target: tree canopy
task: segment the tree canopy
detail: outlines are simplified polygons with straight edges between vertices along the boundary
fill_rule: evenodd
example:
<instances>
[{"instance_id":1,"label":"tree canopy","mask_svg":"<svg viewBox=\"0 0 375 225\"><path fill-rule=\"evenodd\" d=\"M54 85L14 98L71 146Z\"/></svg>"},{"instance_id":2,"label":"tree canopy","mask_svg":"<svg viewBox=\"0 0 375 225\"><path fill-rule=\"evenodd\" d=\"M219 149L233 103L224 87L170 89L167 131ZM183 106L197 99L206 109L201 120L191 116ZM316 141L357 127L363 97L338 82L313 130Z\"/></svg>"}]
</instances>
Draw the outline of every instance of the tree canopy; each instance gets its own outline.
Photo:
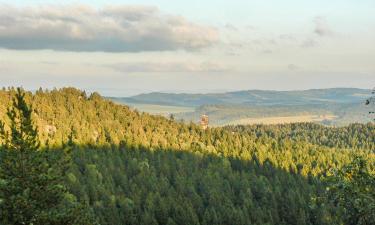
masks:
<instances>
[{"instance_id":1,"label":"tree canopy","mask_svg":"<svg viewBox=\"0 0 375 225\"><path fill-rule=\"evenodd\" d=\"M32 119L32 109L25 101L25 93L20 89L18 89L12 101L12 106L8 109L7 114L9 121L9 127L7 130L5 123L0 121L0 136L2 140L0 159L0 220L1 224L33 224L37 225L54 224L92 224L87 216L79 213L84 212L74 200L73 196L67 190L63 181L65 175L66 169L64 154L59 153L59 160L54 152L42 151L38 148L40 146L37 128L35 128Z\"/></svg>"},{"instance_id":2,"label":"tree canopy","mask_svg":"<svg viewBox=\"0 0 375 225\"><path fill-rule=\"evenodd\" d=\"M329 200L316 201L313 199L324 199L327 186L326 178L331 175L332 170L339 171L355 159L354 155L359 155L366 161L369 174L374 174L375 125L371 123L365 124L354 124L343 127L329 127L309 123L278 125L233 126L202 129L193 123L186 124L162 117L134 111L125 106L118 105L102 97L96 93L89 95L73 88L66 88L59 90L40 90L35 93L25 93L25 102L33 104L32 116L36 124L40 146L36 152L47 149L50 157L64 151L67 147L71 149L72 164L62 177L66 188L71 194L70 199L87 203L100 224L267 224L271 225L296 224L342 224L345 220L339 216L343 209ZM5 127L10 127L11 121L6 118L5 106L12 104L11 98L18 92L13 89L0 91L0 118L4 118Z\"/></svg>"}]
</instances>

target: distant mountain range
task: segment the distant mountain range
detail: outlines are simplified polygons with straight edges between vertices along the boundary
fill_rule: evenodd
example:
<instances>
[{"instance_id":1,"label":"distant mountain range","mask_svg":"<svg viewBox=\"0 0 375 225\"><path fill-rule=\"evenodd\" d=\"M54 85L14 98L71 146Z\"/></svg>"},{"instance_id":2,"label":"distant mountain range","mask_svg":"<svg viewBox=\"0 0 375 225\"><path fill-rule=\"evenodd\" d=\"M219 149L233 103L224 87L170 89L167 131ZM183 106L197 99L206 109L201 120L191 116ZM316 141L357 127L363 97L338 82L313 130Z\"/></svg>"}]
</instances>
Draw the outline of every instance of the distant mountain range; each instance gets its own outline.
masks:
<instances>
[{"instance_id":1,"label":"distant mountain range","mask_svg":"<svg viewBox=\"0 0 375 225\"><path fill-rule=\"evenodd\" d=\"M370 90L350 88L334 88L330 89L315 89L299 91L278 91L256 90L240 91L223 93L201 94L189 94L157 93L142 94L125 98L116 98L116 100L131 103L154 104L180 106L195 106L193 107L209 104L235 104L258 105L292 105L315 104L328 103L332 102L339 103L353 103L361 101L370 95Z\"/></svg>"},{"instance_id":2,"label":"distant mountain range","mask_svg":"<svg viewBox=\"0 0 375 225\"><path fill-rule=\"evenodd\" d=\"M165 115L174 114L175 118L190 121L195 121L199 120L200 115L205 114L209 115L211 124L216 125L258 123L269 123L266 121L274 121L271 123L283 123L288 121L303 122L317 122L336 125L342 125L354 122L366 122L369 120L368 113L368 108L363 104L370 95L372 90L352 88L332 88L330 89L316 89L297 91L278 91L256 90L241 91L222 93L198 94L149 93L123 98L110 98L116 102L129 105L141 111Z\"/></svg>"}]
</instances>

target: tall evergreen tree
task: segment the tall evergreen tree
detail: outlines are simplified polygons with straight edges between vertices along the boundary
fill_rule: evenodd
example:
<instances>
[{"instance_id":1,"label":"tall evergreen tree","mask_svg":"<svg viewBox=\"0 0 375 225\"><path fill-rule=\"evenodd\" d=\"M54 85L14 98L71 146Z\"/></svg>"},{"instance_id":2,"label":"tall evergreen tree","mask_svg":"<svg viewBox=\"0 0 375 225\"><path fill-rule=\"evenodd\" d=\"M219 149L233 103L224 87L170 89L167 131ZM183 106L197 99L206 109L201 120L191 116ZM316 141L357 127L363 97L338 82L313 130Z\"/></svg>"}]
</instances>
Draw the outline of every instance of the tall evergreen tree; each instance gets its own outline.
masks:
<instances>
[{"instance_id":1,"label":"tall evergreen tree","mask_svg":"<svg viewBox=\"0 0 375 225\"><path fill-rule=\"evenodd\" d=\"M75 198L70 195L63 184L63 180L67 164L65 158L57 155L51 151L47 151L40 150L40 146L37 129L34 125L32 119L32 108L25 102L25 93L19 88L13 100L13 105L8 109L7 114L10 121L9 129L6 129L4 122L0 122L0 136L2 140L0 155L0 224L10 224L14 225L23 224L32 224L36 225L43 224L91 224L90 219L79 204L75 203Z\"/></svg>"}]
</instances>

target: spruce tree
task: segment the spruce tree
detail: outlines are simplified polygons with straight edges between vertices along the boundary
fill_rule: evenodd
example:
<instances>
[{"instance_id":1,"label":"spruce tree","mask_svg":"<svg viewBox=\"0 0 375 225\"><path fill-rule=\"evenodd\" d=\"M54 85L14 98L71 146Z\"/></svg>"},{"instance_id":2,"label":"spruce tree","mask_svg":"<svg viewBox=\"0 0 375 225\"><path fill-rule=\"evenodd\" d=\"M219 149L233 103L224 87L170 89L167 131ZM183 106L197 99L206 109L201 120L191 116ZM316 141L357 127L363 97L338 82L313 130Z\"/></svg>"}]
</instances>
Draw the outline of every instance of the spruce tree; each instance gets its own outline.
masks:
<instances>
[{"instance_id":1,"label":"spruce tree","mask_svg":"<svg viewBox=\"0 0 375 225\"><path fill-rule=\"evenodd\" d=\"M23 224L43 225L50 224L92 224L90 217L86 214L84 208L75 202L75 197L68 193L63 181L66 170L68 165L63 153L61 154L55 153L58 151L41 150L38 135L38 130L34 125L32 119L32 108L25 102L25 93L19 88L13 100L13 105L8 109L7 114L10 123L8 129L4 122L0 121L0 138L1 142L0 161L0 224L10 224L14 225Z\"/></svg>"}]
</instances>

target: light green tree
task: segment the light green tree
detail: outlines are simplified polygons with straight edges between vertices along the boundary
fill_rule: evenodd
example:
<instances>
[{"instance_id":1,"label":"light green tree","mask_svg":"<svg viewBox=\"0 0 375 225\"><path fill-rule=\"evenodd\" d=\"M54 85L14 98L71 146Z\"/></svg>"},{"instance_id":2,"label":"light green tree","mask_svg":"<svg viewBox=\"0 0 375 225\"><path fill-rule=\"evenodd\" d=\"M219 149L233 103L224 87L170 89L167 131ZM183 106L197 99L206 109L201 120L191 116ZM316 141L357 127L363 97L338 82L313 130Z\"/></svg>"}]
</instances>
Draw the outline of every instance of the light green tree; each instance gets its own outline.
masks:
<instances>
[{"instance_id":1,"label":"light green tree","mask_svg":"<svg viewBox=\"0 0 375 225\"><path fill-rule=\"evenodd\" d=\"M0 121L0 136L1 140L0 163L0 223L5 225L10 224L14 225L23 224L44 225L51 224L91 224L93 223L83 206L75 202L75 197L69 193L63 184L64 175L67 169L68 162L63 151L43 151L39 149L40 144L38 138L38 132L32 121L32 108L25 102L25 93L19 88L13 100L13 105L8 109L7 114L9 118L9 128L7 129L4 122Z\"/></svg>"}]
</instances>

